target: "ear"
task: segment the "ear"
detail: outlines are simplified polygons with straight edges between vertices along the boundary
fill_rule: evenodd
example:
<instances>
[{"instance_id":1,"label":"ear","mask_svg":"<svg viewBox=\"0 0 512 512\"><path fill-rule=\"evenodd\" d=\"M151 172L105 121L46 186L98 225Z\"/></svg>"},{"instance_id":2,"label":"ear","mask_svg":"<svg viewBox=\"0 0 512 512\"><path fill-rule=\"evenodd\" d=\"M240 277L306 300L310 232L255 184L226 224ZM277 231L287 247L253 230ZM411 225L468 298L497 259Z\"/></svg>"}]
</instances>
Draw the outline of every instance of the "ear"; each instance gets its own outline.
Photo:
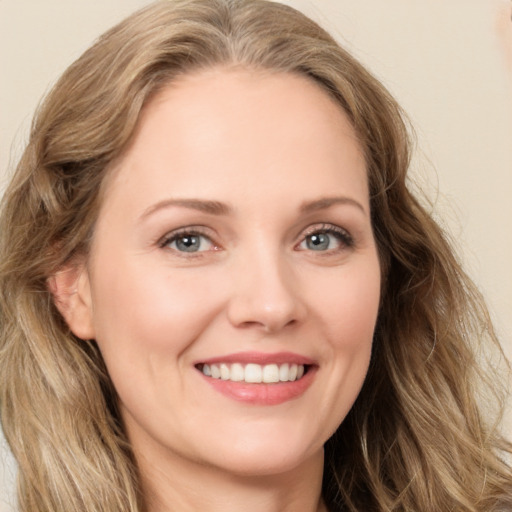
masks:
<instances>
[{"instance_id":1,"label":"ear","mask_svg":"<svg viewBox=\"0 0 512 512\"><path fill-rule=\"evenodd\" d=\"M78 337L85 340L95 338L95 333L93 322L91 292L89 278L87 270L84 264L76 264L76 262L64 267L48 279L47 283L57 308L73 333Z\"/></svg>"}]
</instances>

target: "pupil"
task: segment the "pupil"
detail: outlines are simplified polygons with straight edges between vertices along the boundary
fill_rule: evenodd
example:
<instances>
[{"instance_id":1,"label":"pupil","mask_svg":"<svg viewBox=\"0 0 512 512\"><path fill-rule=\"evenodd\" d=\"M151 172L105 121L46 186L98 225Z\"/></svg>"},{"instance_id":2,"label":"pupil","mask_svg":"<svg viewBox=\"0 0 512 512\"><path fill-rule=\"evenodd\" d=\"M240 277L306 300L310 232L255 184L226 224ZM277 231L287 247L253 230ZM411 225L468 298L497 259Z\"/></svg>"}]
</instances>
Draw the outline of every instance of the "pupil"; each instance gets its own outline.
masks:
<instances>
[{"instance_id":1,"label":"pupil","mask_svg":"<svg viewBox=\"0 0 512 512\"><path fill-rule=\"evenodd\" d=\"M182 251L189 252L193 252L198 250L200 245L200 237L191 235L193 236L186 236L182 237L176 241L177 248Z\"/></svg>"},{"instance_id":2,"label":"pupil","mask_svg":"<svg viewBox=\"0 0 512 512\"><path fill-rule=\"evenodd\" d=\"M321 249L322 250L327 249L329 245L329 239L328 235L324 234L314 234L309 237L308 241L308 245L310 249L317 250Z\"/></svg>"}]
</instances>

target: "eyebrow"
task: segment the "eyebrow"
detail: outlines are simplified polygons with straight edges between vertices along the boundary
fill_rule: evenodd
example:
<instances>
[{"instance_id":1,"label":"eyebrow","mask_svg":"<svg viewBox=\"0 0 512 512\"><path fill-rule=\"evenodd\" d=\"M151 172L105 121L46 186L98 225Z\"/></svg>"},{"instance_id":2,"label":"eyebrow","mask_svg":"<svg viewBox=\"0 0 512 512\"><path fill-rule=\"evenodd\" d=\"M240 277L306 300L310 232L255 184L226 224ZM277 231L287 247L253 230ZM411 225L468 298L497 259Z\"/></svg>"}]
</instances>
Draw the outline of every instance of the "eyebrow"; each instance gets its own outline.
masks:
<instances>
[{"instance_id":1,"label":"eyebrow","mask_svg":"<svg viewBox=\"0 0 512 512\"><path fill-rule=\"evenodd\" d=\"M172 207L181 207L196 210L205 213L215 215L226 215L231 212L231 208L224 203L217 201L198 199L167 199L160 201L146 209L141 216L141 220L160 210Z\"/></svg>"},{"instance_id":2,"label":"eyebrow","mask_svg":"<svg viewBox=\"0 0 512 512\"><path fill-rule=\"evenodd\" d=\"M311 213L320 210L327 209L333 206L338 205L348 205L355 206L364 213L367 214L366 210L362 204L354 199L348 197L342 196L336 196L332 197L326 197L320 198L316 200L305 202L300 206L300 213Z\"/></svg>"},{"instance_id":3,"label":"eyebrow","mask_svg":"<svg viewBox=\"0 0 512 512\"><path fill-rule=\"evenodd\" d=\"M146 209L141 216L141 221L159 210L174 207L179 207L191 209L213 215L227 215L232 213L232 208L226 204L218 201L191 198L187 199L167 199L160 201ZM302 203L299 209L300 213L306 214L329 208L336 205L353 205L366 214L366 211L362 204L351 198L343 196L336 196L334 197L325 197Z\"/></svg>"}]
</instances>

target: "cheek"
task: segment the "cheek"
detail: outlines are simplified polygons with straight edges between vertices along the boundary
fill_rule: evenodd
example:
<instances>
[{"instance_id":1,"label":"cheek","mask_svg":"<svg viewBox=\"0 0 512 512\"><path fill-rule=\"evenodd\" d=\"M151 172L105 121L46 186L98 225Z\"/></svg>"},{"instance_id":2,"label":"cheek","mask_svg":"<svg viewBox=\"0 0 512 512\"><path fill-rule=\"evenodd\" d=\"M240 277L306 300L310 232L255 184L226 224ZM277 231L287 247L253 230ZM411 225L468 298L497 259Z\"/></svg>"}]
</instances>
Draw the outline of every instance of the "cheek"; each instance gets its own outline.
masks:
<instances>
[{"instance_id":1,"label":"cheek","mask_svg":"<svg viewBox=\"0 0 512 512\"><path fill-rule=\"evenodd\" d=\"M119 260L115 267L95 276L93 295L96 340L122 404L144 423L147 404L158 404L163 410L176 411L175 402L185 391L185 383L181 377L190 363L190 348L205 329L213 321L222 301L215 294L215 282L200 277L191 279L182 272L169 272L161 267L130 263L125 265ZM175 390L172 395L157 392L163 387Z\"/></svg>"},{"instance_id":2,"label":"cheek","mask_svg":"<svg viewBox=\"0 0 512 512\"><path fill-rule=\"evenodd\" d=\"M203 327L214 318L221 306L221 298L214 291L219 289L211 279L204 279L198 271L191 280L190 272L169 271L161 267L135 264L125 265L120 264L96 277L93 291L94 317L97 340L103 352L123 347L124 358L131 354L134 359L160 353L169 352L178 353L185 349L200 333Z\"/></svg>"},{"instance_id":3,"label":"cheek","mask_svg":"<svg viewBox=\"0 0 512 512\"><path fill-rule=\"evenodd\" d=\"M323 355L325 360L329 361L328 365L326 389L331 390L322 397L324 408L333 412L329 422L331 434L339 425L348 413L359 393L367 373L371 356L373 338L380 300L380 269L377 259L372 259L361 264L344 270L338 279L325 289L322 299L324 337L329 341L325 346Z\"/></svg>"},{"instance_id":4,"label":"cheek","mask_svg":"<svg viewBox=\"0 0 512 512\"><path fill-rule=\"evenodd\" d=\"M378 312L380 297L380 269L376 259L372 259L368 265L363 264L344 270L340 278L326 286L320 299L322 304L324 320L329 331L329 338L336 347L350 351L357 351L371 344L375 327Z\"/></svg>"}]
</instances>

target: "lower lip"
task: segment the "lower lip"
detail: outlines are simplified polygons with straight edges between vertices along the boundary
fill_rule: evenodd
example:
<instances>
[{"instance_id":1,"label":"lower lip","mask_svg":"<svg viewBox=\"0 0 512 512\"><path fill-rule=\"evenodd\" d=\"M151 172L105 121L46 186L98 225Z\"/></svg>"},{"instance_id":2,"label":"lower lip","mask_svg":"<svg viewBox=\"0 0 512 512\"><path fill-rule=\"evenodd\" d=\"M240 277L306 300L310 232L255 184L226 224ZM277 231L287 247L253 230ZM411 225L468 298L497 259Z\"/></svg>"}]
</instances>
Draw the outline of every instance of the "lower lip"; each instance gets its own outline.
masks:
<instances>
[{"instance_id":1,"label":"lower lip","mask_svg":"<svg viewBox=\"0 0 512 512\"><path fill-rule=\"evenodd\" d=\"M278 405L291 400L298 398L305 393L314 380L316 372L316 367L310 367L302 378L296 381L275 383L254 383L236 382L209 377L201 374L208 384L217 391L226 396L237 401L255 405Z\"/></svg>"}]
</instances>

